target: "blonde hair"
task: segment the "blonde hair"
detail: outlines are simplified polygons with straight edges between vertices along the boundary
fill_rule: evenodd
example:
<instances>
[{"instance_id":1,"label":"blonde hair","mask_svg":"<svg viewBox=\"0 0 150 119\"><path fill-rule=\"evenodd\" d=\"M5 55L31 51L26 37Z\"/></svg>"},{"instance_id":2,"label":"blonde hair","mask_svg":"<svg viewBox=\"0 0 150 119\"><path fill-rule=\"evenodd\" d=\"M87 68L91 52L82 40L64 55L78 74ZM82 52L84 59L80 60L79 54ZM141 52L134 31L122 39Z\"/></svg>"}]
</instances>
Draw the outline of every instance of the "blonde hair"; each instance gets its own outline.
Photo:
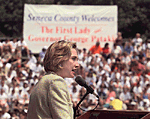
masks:
<instances>
[{"instance_id":1,"label":"blonde hair","mask_svg":"<svg viewBox=\"0 0 150 119\"><path fill-rule=\"evenodd\" d=\"M61 64L65 61L69 60L69 59L71 56L71 49L74 48L76 49L76 47L75 43L70 42L68 41L63 40L55 42L49 46L46 52L43 62L44 68L46 72L51 72L49 71L55 72L62 68Z\"/></svg>"}]
</instances>

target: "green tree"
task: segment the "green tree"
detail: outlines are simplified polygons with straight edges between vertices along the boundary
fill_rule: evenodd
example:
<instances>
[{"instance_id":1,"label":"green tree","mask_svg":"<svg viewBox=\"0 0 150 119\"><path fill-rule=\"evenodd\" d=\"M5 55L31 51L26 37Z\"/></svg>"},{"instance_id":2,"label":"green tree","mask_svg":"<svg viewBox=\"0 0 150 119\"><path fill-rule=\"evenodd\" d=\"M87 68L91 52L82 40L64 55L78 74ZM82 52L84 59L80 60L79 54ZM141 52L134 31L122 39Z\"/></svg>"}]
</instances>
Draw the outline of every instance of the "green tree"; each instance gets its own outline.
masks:
<instances>
[{"instance_id":1,"label":"green tree","mask_svg":"<svg viewBox=\"0 0 150 119\"><path fill-rule=\"evenodd\" d=\"M22 0L24 1L16 0L9 0L3 1L5 0L0 0L1 7L0 8L0 15L1 13L0 20L0 25L1 33L6 35L7 36L20 36L22 35L23 27L23 17L24 5L25 3L30 4L53 4L72 5L117 5L118 7L118 31L122 32L124 37L134 37L137 32L138 32L147 36L148 37L149 37L150 27L150 18L149 13L150 15L149 2L150 4L149 0L144 1L142 0L71 0L73 1L67 0Z\"/></svg>"}]
</instances>

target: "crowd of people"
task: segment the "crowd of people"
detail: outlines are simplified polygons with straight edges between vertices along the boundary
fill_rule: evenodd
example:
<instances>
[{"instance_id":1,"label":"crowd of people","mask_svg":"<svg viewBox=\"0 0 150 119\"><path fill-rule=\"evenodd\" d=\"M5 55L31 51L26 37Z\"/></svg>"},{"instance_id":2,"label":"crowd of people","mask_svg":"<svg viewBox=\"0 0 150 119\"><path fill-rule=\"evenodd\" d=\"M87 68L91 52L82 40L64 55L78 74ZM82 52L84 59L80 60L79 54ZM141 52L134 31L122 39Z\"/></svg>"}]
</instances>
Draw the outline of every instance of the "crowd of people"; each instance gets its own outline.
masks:
<instances>
[{"instance_id":1,"label":"crowd of people","mask_svg":"<svg viewBox=\"0 0 150 119\"><path fill-rule=\"evenodd\" d=\"M103 109L126 110L141 110L150 111L150 42L148 39L144 41L141 37L139 33L137 33L135 38L126 40L126 42L122 37L122 35L119 31L117 38L113 44L111 48L109 42L105 43L103 48L98 40L94 46L93 46L88 50L85 48L82 49L78 48L79 68L77 74L81 76L85 80L87 84L93 88L95 93L99 95L99 99L91 94L87 95L81 104L78 113L80 115L84 113L85 111L93 109L97 106L97 109ZM8 39L4 40L0 42L0 118L24 119L27 115L29 100L31 91L45 73L43 66L43 59L45 55L47 47L45 46L42 48L40 53L36 57L28 47L27 43L23 39L13 38L12 40ZM65 78L71 97L74 108L82 98L86 92L86 88L82 87L76 83L74 78Z\"/></svg>"}]
</instances>

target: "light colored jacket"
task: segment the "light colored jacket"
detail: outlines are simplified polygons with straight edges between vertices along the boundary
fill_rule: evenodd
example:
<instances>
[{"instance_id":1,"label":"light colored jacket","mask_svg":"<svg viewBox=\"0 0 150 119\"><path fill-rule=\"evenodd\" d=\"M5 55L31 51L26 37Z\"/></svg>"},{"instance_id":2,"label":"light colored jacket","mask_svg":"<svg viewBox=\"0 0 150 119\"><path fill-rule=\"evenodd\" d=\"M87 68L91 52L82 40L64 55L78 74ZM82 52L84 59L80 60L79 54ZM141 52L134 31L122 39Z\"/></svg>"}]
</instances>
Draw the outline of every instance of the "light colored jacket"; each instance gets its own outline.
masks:
<instances>
[{"instance_id":1,"label":"light colored jacket","mask_svg":"<svg viewBox=\"0 0 150 119\"><path fill-rule=\"evenodd\" d=\"M73 119L73 107L67 85L64 79L61 77L57 75L53 74L49 74L42 77L42 78L34 88L31 93L30 99L27 116L28 119Z\"/></svg>"}]
</instances>

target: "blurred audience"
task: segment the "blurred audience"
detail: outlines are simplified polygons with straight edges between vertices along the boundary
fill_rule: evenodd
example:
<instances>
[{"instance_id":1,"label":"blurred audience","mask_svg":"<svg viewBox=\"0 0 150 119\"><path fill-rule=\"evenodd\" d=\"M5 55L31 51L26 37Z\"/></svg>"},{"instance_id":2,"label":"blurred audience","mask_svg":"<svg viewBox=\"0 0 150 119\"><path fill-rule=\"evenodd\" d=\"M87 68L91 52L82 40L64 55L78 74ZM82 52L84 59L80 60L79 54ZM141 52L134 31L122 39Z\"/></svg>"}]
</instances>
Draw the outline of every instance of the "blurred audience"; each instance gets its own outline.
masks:
<instances>
[{"instance_id":1,"label":"blurred audience","mask_svg":"<svg viewBox=\"0 0 150 119\"><path fill-rule=\"evenodd\" d=\"M100 42L96 42L96 44L89 49L89 51L85 48L82 49L78 48L78 54L80 67L78 71L78 75L81 75L88 85L94 89L94 92L100 96L99 101L94 95L90 94L86 97L80 106L81 108L77 114L82 114L86 111L94 108L99 103L97 109L103 109L126 110L141 110L150 111L150 48L150 44L149 40L143 41L139 33L136 34L136 37L125 42L120 31L117 38L112 47L109 46L109 43L105 43L104 47L100 46ZM12 40L8 39L0 42L0 118L9 118L22 119L26 118L29 103L30 93L36 84L40 80L41 76L45 74L42 63L47 47L45 46L43 47L37 56L29 49L26 43L23 38L13 38ZM76 83L74 79L66 78L66 80L68 87L74 107L75 107L84 95L86 93L86 89L80 86Z\"/></svg>"}]
</instances>

